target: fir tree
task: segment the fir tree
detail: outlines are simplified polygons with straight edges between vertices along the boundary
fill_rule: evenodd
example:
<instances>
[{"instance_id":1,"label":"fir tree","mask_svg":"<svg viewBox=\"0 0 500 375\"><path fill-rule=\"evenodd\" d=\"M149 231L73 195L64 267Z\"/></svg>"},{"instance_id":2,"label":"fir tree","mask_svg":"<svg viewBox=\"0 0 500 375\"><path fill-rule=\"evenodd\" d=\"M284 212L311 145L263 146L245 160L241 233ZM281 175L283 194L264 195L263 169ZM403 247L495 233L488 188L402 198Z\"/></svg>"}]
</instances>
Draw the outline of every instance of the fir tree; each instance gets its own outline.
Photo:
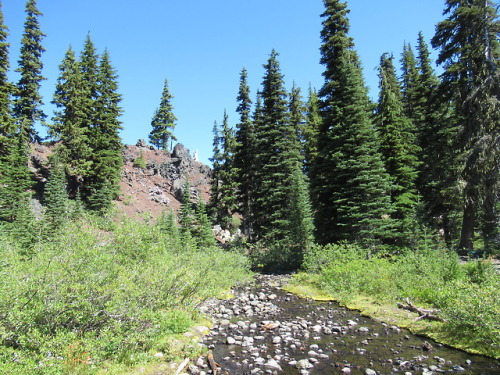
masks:
<instances>
[{"instance_id":1,"label":"fir tree","mask_svg":"<svg viewBox=\"0 0 500 375\"><path fill-rule=\"evenodd\" d=\"M59 67L60 72L52 102L58 108L54 113L53 122L49 127L49 134L58 144L56 150L59 160L67 167L70 174L84 176L90 168L91 148L89 140L90 127L88 125L87 119L90 114L87 107L88 102L84 88L86 84L83 81L83 76L80 65L76 58L74 51L70 47L67 51L63 60Z\"/></svg>"},{"instance_id":2,"label":"fir tree","mask_svg":"<svg viewBox=\"0 0 500 375\"><path fill-rule=\"evenodd\" d=\"M4 19L0 2L0 158L6 155L7 143L9 143L9 139L15 132L12 116L11 99L13 88L12 84L8 81L9 61L9 45L7 42L8 30L4 23Z\"/></svg>"},{"instance_id":3,"label":"fir tree","mask_svg":"<svg viewBox=\"0 0 500 375\"><path fill-rule=\"evenodd\" d=\"M240 81L239 90L237 98L238 105L237 110L240 116L240 120L236 127L236 142L234 154L234 161L237 172L238 194L239 207L244 218L243 227L243 232L248 235L252 231L250 226L252 207L254 199L253 194L255 187L254 173L256 169L255 158L255 147L256 141L255 137L254 124L251 117L251 112L252 102L250 98L250 89L247 82L247 73L246 69L242 69L240 76Z\"/></svg>"},{"instance_id":4,"label":"fir tree","mask_svg":"<svg viewBox=\"0 0 500 375\"><path fill-rule=\"evenodd\" d=\"M500 178L498 139L500 135L500 94L499 87L500 71L499 67L500 49L498 37L500 26L498 19L498 8L489 0L447 0L444 14L449 17L438 24L432 43L435 48L441 48L437 63L444 64L445 71L442 76L442 88L448 95L445 100L453 100L456 106L459 135L458 145L463 157L463 164L461 176L465 184L463 199L463 217L459 247L465 251L473 251L474 230L478 227L477 220L482 202L488 202L487 206L483 206L482 228L486 249L490 249L497 238L498 223L498 215L495 211L498 195L491 197L489 192L495 192L489 186L497 186ZM484 225L487 221L496 225Z\"/></svg>"},{"instance_id":5,"label":"fir tree","mask_svg":"<svg viewBox=\"0 0 500 375\"><path fill-rule=\"evenodd\" d=\"M255 128L256 146L257 154L255 155L256 163L259 167L255 177L259 182L254 209L254 229L258 238L265 238L271 242L281 240L285 237L286 229L288 225L285 210L287 199L287 187L277 184L277 181L285 181L292 170L286 165L292 161L288 159L289 146L291 137L296 137L295 129L291 129L289 125L289 117L287 105L287 96L279 64L277 59L278 53L273 50L268 61L264 66L266 71L263 79L261 96L263 102L261 112L262 119Z\"/></svg>"},{"instance_id":6,"label":"fir tree","mask_svg":"<svg viewBox=\"0 0 500 375\"><path fill-rule=\"evenodd\" d=\"M151 122L152 130L149 135L149 139L152 144L159 149L166 150L169 148L169 141L177 140L173 134L177 119L173 113L173 107L171 103L173 97L170 93L168 87L168 81L165 80L159 109L157 109Z\"/></svg>"},{"instance_id":7,"label":"fir tree","mask_svg":"<svg viewBox=\"0 0 500 375\"><path fill-rule=\"evenodd\" d=\"M39 106L43 105L42 98L39 92L41 82L45 79L42 75L43 64L41 60L42 54L45 50L41 44L42 40L45 35L41 32L38 19L42 14L37 7L36 0L28 0L26 4L25 10L27 17L24 27L24 32L21 43L21 50L20 57L16 71L20 73L20 78L16 86L14 104L14 114L20 134L28 142L40 141L40 138L34 126L39 121L43 121L46 116Z\"/></svg>"},{"instance_id":8,"label":"fir tree","mask_svg":"<svg viewBox=\"0 0 500 375\"><path fill-rule=\"evenodd\" d=\"M105 212L111 205L112 201L119 192L119 181L123 159L122 154L123 146L119 132L122 128L119 118L122 112L120 105L122 98L118 91L117 74L111 64L107 49L101 57L97 78L97 98L95 102L95 113L94 124L89 135L89 139L92 146L92 168L87 174L83 191L88 193L86 195L89 208L95 211Z\"/></svg>"},{"instance_id":9,"label":"fir tree","mask_svg":"<svg viewBox=\"0 0 500 375\"><path fill-rule=\"evenodd\" d=\"M194 225L192 229L192 235L197 245L198 249L202 250L210 247L215 245L215 237L214 237L210 221L208 217L205 202L200 197L196 205L195 216L195 221Z\"/></svg>"},{"instance_id":10,"label":"fir tree","mask_svg":"<svg viewBox=\"0 0 500 375\"><path fill-rule=\"evenodd\" d=\"M48 225L48 233L51 234L61 227L68 218L68 198L66 186L67 185L65 172L62 166L55 160L52 166L49 178L45 186L44 193L44 207L45 205L44 217Z\"/></svg>"},{"instance_id":11,"label":"fir tree","mask_svg":"<svg viewBox=\"0 0 500 375\"><path fill-rule=\"evenodd\" d=\"M306 124L304 128L305 156L305 160L304 165L307 175L311 169L311 165L317 157L317 143L320 126L322 121L319 106L319 99L316 91L310 87L306 109Z\"/></svg>"},{"instance_id":12,"label":"fir tree","mask_svg":"<svg viewBox=\"0 0 500 375\"><path fill-rule=\"evenodd\" d=\"M300 155L301 163L303 163L304 159L305 150L306 134L305 111L305 106L301 95L301 91L300 87L296 87L295 82L289 95L289 106L290 122L289 126L295 129L296 136L293 141L299 142L293 146L299 151Z\"/></svg>"},{"instance_id":13,"label":"fir tree","mask_svg":"<svg viewBox=\"0 0 500 375\"><path fill-rule=\"evenodd\" d=\"M325 65L325 82L320 92L322 116L323 120L318 137L318 155L311 169L311 178L313 205L316 210L317 239L324 244L344 240L356 241L366 244L371 244L387 235L386 230L388 223L387 217L390 213L389 193L391 188L378 148L378 137L371 121L371 106L362 76L361 67L352 38L348 36L349 24L347 16L348 11L346 4L338 0L324 0L326 9L322 16L324 18L321 36L323 43L321 47L321 63Z\"/></svg>"},{"instance_id":14,"label":"fir tree","mask_svg":"<svg viewBox=\"0 0 500 375\"><path fill-rule=\"evenodd\" d=\"M213 132L213 156L209 159L212 163L212 172L210 190L210 197L209 208L212 216L215 223L220 223L220 214L219 210L220 204L220 192L221 180L220 176L223 162L222 161L222 139L219 127L216 121L214 121Z\"/></svg>"},{"instance_id":15,"label":"fir tree","mask_svg":"<svg viewBox=\"0 0 500 375\"><path fill-rule=\"evenodd\" d=\"M419 79L419 71L417 67L417 62L410 44L405 42L401 61L403 74L401 78L402 88L402 104L403 102L406 117L412 121L415 117L415 100L417 82Z\"/></svg>"},{"instance_id":16,"label":"fir tree","mask_svg":"<svg viewBox=\"0 0 500 375\"><path fill-rule=\"evenodd\" d=\"M413 220L415 218L418 199L415 184L417 176L417 157L418 149L415 142L415 134L412 122L406 117L403 107L401 91L393 63L393 57L387 53L381 56L379 71L379 82L380 94L376 114L376 124L380 137L380 148L385 167L392 181L391 201L393 206L393 217L396 221L398 242L403 243L409 239L410 225L415 224Z\"/></svg>"},{"instance_id":17,"label":"fir tree","mask_svg":"<svg viewBox=\"0 0 500 375\"><path fill-rule=\"evenodd\" d=\"M423 219L435 232L443 231L445 240L450 248L455 232L458 202L456 193L457 187L457 159L453 144L456 131L452 122L453 111L448 100L442 100L440 91L438 90L439 80L432 67L429 50L421 32L419 33L417 46L418 54L418 74L414 89L414 97L412 119L416 129L417 143L420 148L418 169L419 173L416 183L417 189L422 198L423 212Z\"/></svg>"},{"instance_id":18,"label":"fir tree","mask_svg":"<svg viewBox=\"0 0 500 375\"><path fill-rule=\"evenodd\" d=\"M193 208L193 204L191 198L191 186L188 180L183 186L181 203L181 207L179 213L179 224L181 229L181 233L186 239L189 238L190 240L195 217L195 212Z\"/></svg>"}]
</instances>

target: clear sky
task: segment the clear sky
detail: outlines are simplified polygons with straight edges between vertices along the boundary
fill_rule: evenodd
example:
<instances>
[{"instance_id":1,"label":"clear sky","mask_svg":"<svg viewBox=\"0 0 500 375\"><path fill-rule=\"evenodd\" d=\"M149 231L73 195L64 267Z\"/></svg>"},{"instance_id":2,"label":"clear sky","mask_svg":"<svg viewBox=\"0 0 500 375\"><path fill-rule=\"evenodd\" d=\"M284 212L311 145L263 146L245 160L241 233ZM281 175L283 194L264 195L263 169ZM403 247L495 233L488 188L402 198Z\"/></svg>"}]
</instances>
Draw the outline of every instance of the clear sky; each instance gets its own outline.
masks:
<instances>
[{"instance_id":1,"label":"clear sky","mask_svg":"<svg viewBox=\"0 0 500 375\"><path fill-rule=\"evenodd\" d=\"M263 66L273 48L280 53L279 60L288 90L294 83L301 87L306 98L309 85L318 89L323 85L322 67L319 63L322 0L91 0L37 0L38 7L44 15L40 19L41 30L48 36L42 41L46 51L43 55L45 81L41 90L49 122L54 113L50 104L59 72L58 68L69 46L79 53L89 32L99 54L109 49L112 63L119 75L120 92L123 96L122 137L125 144L135 144L140 137L147 140L151 119L160 101L164 80L168 79L175 114L178 119L175 136L193 152L198 150L201 161L207 163L212 153L212 131L214 120L221 124L224 108L228 112L230 124L234 126L239 119L235 112L240 70L244 67L248 70L252 99L260 87L264 71ZM391 51L399 62L404 42L409 42L415 47L418 32L422 31L428 43L434 34L435 26L443 18L444 0L349 0L348 5L350 11L351 33L364 67L364 76L372 98L378 95L377 66L382 53ZM25 0L0 0L9 34L10 52L12 70L17 64L25 19ZM18 76L12 71L11 78L16 83Z\"/></svg>"}]
</instances>

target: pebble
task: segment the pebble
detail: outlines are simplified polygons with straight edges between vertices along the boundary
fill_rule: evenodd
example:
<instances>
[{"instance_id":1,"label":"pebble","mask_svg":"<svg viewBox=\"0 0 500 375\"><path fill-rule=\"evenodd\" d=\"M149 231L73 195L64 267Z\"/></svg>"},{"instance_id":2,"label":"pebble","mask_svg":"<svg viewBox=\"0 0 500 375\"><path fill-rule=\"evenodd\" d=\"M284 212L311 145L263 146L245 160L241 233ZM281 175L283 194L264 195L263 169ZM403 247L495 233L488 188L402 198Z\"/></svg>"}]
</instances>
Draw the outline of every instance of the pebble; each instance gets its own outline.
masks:
<instances>
[{"instance_id":1,"label":"pebble","mask_svg":"<svg viewBox=\"0 0 500 375\"><path fill-rule=\"evenodd\" d=\"M296 368L301 369L309 369L314 367L314 365L307 359L303 359L298 361L297 360L296 366L295 364Z\"/></svg>"}]
</instances>

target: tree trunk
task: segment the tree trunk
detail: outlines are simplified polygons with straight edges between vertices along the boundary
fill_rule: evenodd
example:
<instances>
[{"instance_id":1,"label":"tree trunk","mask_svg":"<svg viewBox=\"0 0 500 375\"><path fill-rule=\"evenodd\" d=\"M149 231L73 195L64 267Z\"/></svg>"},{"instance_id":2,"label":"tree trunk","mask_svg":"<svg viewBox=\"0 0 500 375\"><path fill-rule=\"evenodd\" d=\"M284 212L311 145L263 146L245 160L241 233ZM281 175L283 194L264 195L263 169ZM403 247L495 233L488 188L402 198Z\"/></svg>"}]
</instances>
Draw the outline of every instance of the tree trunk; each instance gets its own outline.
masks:
<instances>
[{"instance_id":1,"label":"tree trunk","mask_svg":"<svg viewBox=\"0 0 500 375\"><path fill-rule=\"evenodd\" d=\"M475 207L474 200L467 197L465 202L461 233L460 242L458 248L459 253L470 253L473 249L473 244L472 239L474 234L475 220Z\"/></svg>"}]
</instances>

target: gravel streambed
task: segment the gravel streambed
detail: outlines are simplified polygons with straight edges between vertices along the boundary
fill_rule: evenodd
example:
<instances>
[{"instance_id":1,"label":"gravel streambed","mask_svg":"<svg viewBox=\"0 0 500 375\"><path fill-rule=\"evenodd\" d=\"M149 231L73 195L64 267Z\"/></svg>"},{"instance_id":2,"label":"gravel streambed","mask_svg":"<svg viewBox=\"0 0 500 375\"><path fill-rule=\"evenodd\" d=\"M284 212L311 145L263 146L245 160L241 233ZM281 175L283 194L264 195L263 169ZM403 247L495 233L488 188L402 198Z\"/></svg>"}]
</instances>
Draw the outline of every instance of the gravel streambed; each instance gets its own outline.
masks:
<instances>
[{"instance_id":1,"label":"gravel streambed","mask_svg":"<svg viewBox=\"0 0 500 375\"><path fill-rule=\"evenodd\" d=\"M398 327L376 322L331 302L317 302L295 296L282 290L281 286L288 281L287 276L275 275L257 275L253 285L242 286L234 291L235 299L208 301L200 310L213 317L214 324L209 334L204 337L204 344L211 350L214 360L219 364L218 374L301 374L351 374L374 375L393 374L416 375L449 374L500 375L500 362L495 360L450 349L432 341L412 335ZM187 369L191 375L204 375L213 373L205 358L200 358Z\"/></svg>"}]
</instances>

